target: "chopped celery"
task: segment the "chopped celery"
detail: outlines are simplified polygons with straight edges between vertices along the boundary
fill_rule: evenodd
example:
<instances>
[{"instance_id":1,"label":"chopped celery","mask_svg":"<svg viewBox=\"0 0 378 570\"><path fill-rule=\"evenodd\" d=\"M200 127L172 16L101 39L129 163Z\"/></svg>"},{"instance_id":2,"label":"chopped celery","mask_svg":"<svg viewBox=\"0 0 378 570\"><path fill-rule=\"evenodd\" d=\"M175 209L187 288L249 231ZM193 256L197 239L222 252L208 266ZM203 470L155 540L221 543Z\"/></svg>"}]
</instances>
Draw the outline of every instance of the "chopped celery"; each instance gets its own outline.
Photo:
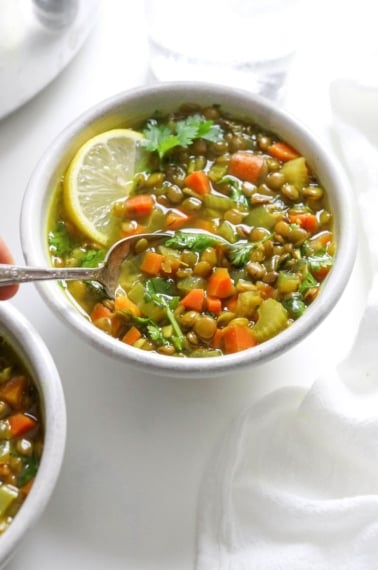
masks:
<instances>
[{"instance_id":1,"label":"chopped celery","mask_svg":"<svg viewBox=\"0 0 378 570\"><path fill-rule=\"evenodd\" d=\"M309 184L308 172L305 159L304 157L300 157L287 161L282 167L281 172L284 174L286 182L293 184L296 188L301 189Z\"/></svg>"},{"instance_id":2,"label":"chopped celery","mask_svg":"<svg viewBox=\"0 0 378 570\"><path fill-rule=\"evenodd\" d=\"M228 166L223 164L213 164L210 169L208 173L209 178L212 182L216 182L220 180L226 173L228 168Z\"/></svg>"},{"instance_id":3,"label":"chopped celery","mask_svg":"<svg viewBox=\"0 0 378 570\"><path fill-rule=\"evenodd\" d=\"M14 487L3 483L0 487L0 516L4 516L5 513L12 503L18 496L18 490Z\"/></svg>"},{"instance_id":4,"label":"chopped celery","mask_svg":"<svg viewBox=\"0 0 378 570\"><path fill-rule=\"evenodd\" d=\"M199 288L206 289L206 281L202 276L191 275L191 276L180 279L177 284L177 288L181 294L187 294L190 290Z\"/></svg>"},{"instance_id":5,"label":"chopped celery","mask_svg":"<svg viewBox=\"0 0 378 570\"><path fill-rule=\"evenodd\" d=\"M142 283L140 282L136 282L128 292L128 296L132 302L139 306L144 300L145 293L145 289Z\"/></svg>"},{"instance_id":6,"label":"chopped celery","mask_svg":"<svg viewBox=\"0 0 378 570\"><path fill-rule=\"evenodd\" d=\"M166 314L165 309L157 305L152 301L144 301L140 304L140 308L143 315L156 322L160 322L165 318Z\"/></svg>"},{"instance_id":7,"label":"chopped celery","mask_svg":"<svg viewBox=\"0 0 378 570\"><path fill-rule=\"evenodd\" d=\"M161 228L165 226L165 214L161 209L155 208L154 208L153 212L152 212L149 220L149 224L148 231L150 232L154 232L160 230L161 230Z\"/></svg>"},{"instance_id":8,"label":"chopped celery","mask_svg":"<svg viewBox=\"0 0 378 570\"><path fill-rule=\"evenodd\" d=\"M219 228L218 232L220 236L228 241L228 242L233 243L236 241L237 237L235 226L226 220L224 220L221 224Z\"/></svg>"},{"instance_id":9,"label":"chopped celery","mask_svg":"<svg viewBox=\"0 0 378 570\"><path fill-rule=\"evenodd\" d=\"M10 455L10 444L9 440L5 440L0 442L0 464L6 463L9 459Z\"/></svg>"},{"instance_id":10,"label":"chopped celery","mask_svg":"<svg viewBox=\"0 0 378 570\"><path fill-rule=\"evenodd\" d=\"M197 349L193 351L192 350L191 357L197 358L206 357L214 357L221 356L223 352L219 349L207 349L200 348L202 349Z\"/></svg>"},{"instance_id":11,"label":"chopped celery","mask_svg":"<svg viewBox=\"0 0 378 570\"><path fill-rule=\"evenodd\" d=\"M252 318L256 309L260 305L262 300L260 295L255 291L244 291L239 293L237 302L236 311L237 316Z\"/></svg>"},{"instance_id":12,"label":"chopped celery","mask_svg":"<svg viewBox=\"0 0 378 570\"><path fill-rule=\"evenodd\" d=\"M245 219L245 223L251 226L256 227L263 227L269 229L269 230L273 228L278 220L279 214L274 212L270 212L266 207L262 205L254 208Z\"/></svg>"},{"instance_id":13,"label":"chopped celery","mask_svg":"<svg viewBox=\"0 0 378 570\"><path fill-rule=\"evenodd\" d=\"M278 276L276 284L278 290L283 294L292 293L298 290L300 284L300 280L298 275L291 273L287 271L281 271Z\"/></svg>"},{"instance_id":14,"label":"chopped celery","mask_svg":"<svg viewBox=\"0 0 378 570\"><path fill-rule=\"evenodd\" d=\"M231 198L217 194L208 194L203 197L203 201L207 208L218 211L225 211L234 207L234 202Z\"/></svg>"},{"instance_id":15,"label":"chopped celery","mask_svg":"<svg viewBox=\"0 0 378 570\"><path fill-rule=\"evenodd\" d=\"M256 338L260 343L272 338L287 327L287 312L280 302L279 302L274 299L270 298L265 300L264 300L258 310L259 317L257 322L253 328L253 332Z\"/></svg>"},{"instance_id":16,"label":"chopped celery","mask_svg":"<svg viewBox=\"0 0 378 570\"><path fill-rule=\"evenodd\" d=\"M5 382L10 379L11 375L12 369L11 367L4 367L0 372L0 383Z\"/></svg>"}]
</instances>

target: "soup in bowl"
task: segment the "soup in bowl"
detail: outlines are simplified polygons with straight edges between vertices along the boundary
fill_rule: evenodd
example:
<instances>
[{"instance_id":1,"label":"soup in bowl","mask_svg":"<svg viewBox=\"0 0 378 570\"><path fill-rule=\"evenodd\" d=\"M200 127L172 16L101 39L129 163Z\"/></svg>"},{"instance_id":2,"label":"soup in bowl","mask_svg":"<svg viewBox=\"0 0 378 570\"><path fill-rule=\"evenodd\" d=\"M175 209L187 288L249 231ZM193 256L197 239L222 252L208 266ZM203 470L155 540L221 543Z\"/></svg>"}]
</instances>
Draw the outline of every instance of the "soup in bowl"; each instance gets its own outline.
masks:
<instances>
[{"instance_id":1,"label":"soup in bowl","mask_svg":"<svg viewBox=\"0 0 378 570\"><path fill-rule=\"evenodd\" d=\"M34 265L75 266L95 266L102 263L109 247L123 237L136 236L131 253L124 264L115 298L110 300L99 285L93 282L40 283L39 287L45 299L66 321L98 347L134 365L169 374L213 374L266 361L295 345L319 325L343 292L353 263L355 250L350 191L333 160L310 133L294 119L263 100L248 93L214 85L178 83L157 85L121 94L94 107L60 135L37 168L25 195L22 220L22 241L27 262ZM165 234L151 241L137 235L146 233ZM38 212L32 223L27 213L31 207Z\"/></svg>"},{"instance_id":2,"label":"soup in bowl","mask_svg":"<svg viewBox=\"0 0 378 570\"><path fill-rule=\"evenodd\" d=\"M3 301L0 305L0 532L1 538L0 567L6 564L14 553L25 535L42 513L53 492L60 470L64 451L66 432L66 420L65 401L58 372L45 344L31 325L16 309Z\"/></svg>"}]
</instances>

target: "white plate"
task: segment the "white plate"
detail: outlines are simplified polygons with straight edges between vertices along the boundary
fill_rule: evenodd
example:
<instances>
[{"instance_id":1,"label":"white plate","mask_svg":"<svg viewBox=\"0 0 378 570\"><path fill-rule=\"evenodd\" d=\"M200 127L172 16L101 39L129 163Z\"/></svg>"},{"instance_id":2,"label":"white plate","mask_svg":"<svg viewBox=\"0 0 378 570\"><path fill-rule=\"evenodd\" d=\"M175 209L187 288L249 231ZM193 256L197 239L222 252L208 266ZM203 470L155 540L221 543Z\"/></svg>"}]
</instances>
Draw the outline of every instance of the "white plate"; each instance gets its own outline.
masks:
<instances>
[{"instance_id":1,"label":"white plate","mask_svg":"<svg viewBox=\"0 0 378 570\"><path fill-rule=\"evenodd\" d=\"M87 36L97 16L99 0L71 0L63 2L61 0L0 0L0 119L4 117L25 103L56 77L79 50ZM65 11L60 18L58 10L62 3ZM49 12L43 7L49 4L51 8Z\"/></svg>"}]
</instances>

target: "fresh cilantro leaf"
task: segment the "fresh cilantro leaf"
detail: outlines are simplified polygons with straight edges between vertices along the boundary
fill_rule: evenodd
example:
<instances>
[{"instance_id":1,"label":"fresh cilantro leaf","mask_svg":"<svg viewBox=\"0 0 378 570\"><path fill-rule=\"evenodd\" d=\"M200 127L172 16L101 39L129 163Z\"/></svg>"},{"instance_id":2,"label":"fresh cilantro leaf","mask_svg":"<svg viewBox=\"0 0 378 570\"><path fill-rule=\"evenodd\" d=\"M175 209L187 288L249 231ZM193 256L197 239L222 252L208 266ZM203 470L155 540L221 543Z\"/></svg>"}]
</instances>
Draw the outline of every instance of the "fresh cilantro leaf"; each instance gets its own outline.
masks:
<instances>
[{"instance_id":1,"label":"fresh cilantro leaf","mask_svg":"<svg viewBox=\"0 0 378 570\"><path fill-rule=\"evenodd\" d=\"M217 182L220 184L228 184L231 190L230 194L230 198L235 202L237 206L244 208L248 208L249 203L247 198L242 190L242 185L240 181L234 177L229 175L225 175Z\"/></svg>"},{"instance_id":2,"label":"fresh cilantro leaf","mask_svg":"<svg viewBox=\"0 0 378 570\"><path fill-rule=\"evenodd\" d=\"M84 281L85 285L91 293L95 293L98 298L103 299L107 299L108 297L103 286L104 285L102 285L96 281Z\"/></svg>"},{"instance_id":3,"label":"fresh cilantro leaf","mask_svg":"<svg viewBox=\"0 0 378 570\"><path fill-rule=\"evenodd\" d=\"M189 115L186 119L176 122L176 131L180 141L180 145L185 147L192 143L194 139L202 138L215 143L223 139L223 132L219 125L215 125L212 120L208 120L199 114Z\"/></svg>"},{"instance_id":4,"label":"fresh cilantro leaf","mask_svg":"<svg viewBox=\"0 0 378 570\"><path fill-rule=\"evenodd\" d=\"M195 138L198 138L198 121L194 118L197 117L193 115L184 120L176 122L176 131L180 146L187 147L192 143Z\"/></svg>"},{"instance_id":5,"label":"fresh cilantro leaf","mask_svg":"<svg viewBox=\"0 0 378 570\"><path fill-rule=\"evenodd\" d=\"M169 341L163 334L160 327L154 320L149 317L137 317L132 314L132 318L134 322L145 327L145 330L150 339L163 345L168 345Z\"/></svg>"},{"instance_id":6,"label":"fresh cilantro leaf","mask_svg":"<svg viewBox=\"0 0 378 570\"><path fill-rule=\"evenodd\" d=\"M244 243L238 243L234 244L228 255L229 259L234 266L240 267L246 264L249 260L251 251L257 247L257 243L253 242L246 242Z\"/></svg>"},{"instance_id":7,"label":"fresh cilantro leaf","mask_svg":"<svg viewBox=\"0 0 378 570\"><path fill-rule=\"evenodd\" d=\"M153 340L162 344L167 344L167 339L163 336L162 332L156 323L155 323L151 321L147 326L147 330L149 337Z\"/></svg>"},{"instance_id":8,"label":"fresh cilantro leaf","mask_svg":"<svg viewBox=\"0 0 378 570\"><path fill-rule=\"evenodd\" d=\"M160 124L155 120L149 121L146 127L143 131L145 138L143 142L146 149L152 152L156 151L161 159L172 149L177 146L188 147L195 139L202 138L215 142L222 140L223 136L223 132L220 126L214 124L212 120L208 120L200 114L193 114L169 126Z\"/></svg>"},{"instance_id":9,"label":"fresh cilantro leaf","mask_svg":"<svg viewBox=\"0 0 378 570\"><path fill-rule=\"evenodd\" d=\"M234 244L228 244L223 240L214 235L192 233L188 232L182 232L178 231L175 235L164 242L166 246L181 249L188 249L194 251L200 252L215 245L222 245L226 250L228 258L233 265L237 267L240 267L246 264L249 259L251 251L258 247L259 245L272 238L273 234L269 234L259 241L255 242L238 242Z\"/></svg>"},{"instance_id":10,"label":"fresh cilantro leaf","mask_svg":"<svg viewBox=\"0 0 378 570\"><path fill-rule=\"evenodd\" d=\"M174 284L173 280L165 279L161 277L154 277L147 280L145 286L146 295L151 298L155 295L164 295L173 297L175 292L174 288Z\"/></svg>"},{"instance_id":11,"label":"fresh cilantro leaf","mask_svg":"<svg viewBox=\"0 0 378 570\"><path fill-rule=\"evenodd\" d=\"M179 297L172 295L173 289L173 281L157 277L146 280L145 286L145 297L146 301L151 301L159 307L165 309L166 315L173 328L175 334L171 338L172 342L177 349L181 351L182 350L185 337L175 316L174 311L179 301Z\"/></svg>"},{"instance_id":12,"label":"fresh cilantro leaf","mask_svg":"<svg viewBox=\"0 0 378 570\"><path fill-rule=\"evenodd\" d=\"M48 237L48 244L51 249L52 253L57 256L62 256L70 252L73 246L72 241L66 227L65 222L59 221L56 226L55 230L49 232Z\"/></svg>"},{"instance_id":13,"label":"fresh cilantro leaf","mask_svg":"<svg viewBox=\"0 0 378 570\"><path fill-rule=\"evenodd\" d=\"M309 289L318 285L317 281L310 271L308 271L305 276L299 288L299 292L303 294L304 293Z\"/></svg>"},{"instance_id":14,"label":"fresh cilantro leaf","mask_svg":"<svg viewBox=\"0 0 378 570\"><path fill-rule=\"evenodd\" d=\"M308 261L309 265L311 271L318 271L322 268L327 267L333 267L333 259L331 255L324 251L320 251L315 253L308 257Z\"/></svg>"},{"instance_id":15,"label":"fresh cilantro leaf","mask_svg":"<svg viewBox=\"0 0 378 570\"><path fill-rule=\"evenodd\" d=\"M218 237L205 234L199 234L186 232L182 232L178 231L175 235L168 239L165 243L168 247L179 249L187 249L199 252L204 251L207 247L211 247L222 242L220 240L216 238Z\"/></svg>"},{"instance_id":16,"label":"fresh cilantro leaf","mask_svg":"<svg viewBox=\"0 0 378 570\"><path fill-rule=\"evenodd\" d=\"M211 142L219 142L223 140L223 132L220 126L213 124L211 120L203 122L199 125L198 135L197 133L197 138L202 138Z\"/></svg>"},{"instance_id":17,"label":"fresh cilantro leaf","mask_svg":"<svg viewBox=\"0 0 378 570\"><path fill-rule=\"evenodd\" d=\"M102 263L105 257L105 253L106 253L104 249L100 249L102 250L87 250L84 255L82 259L80 261L80 266L83 267L96 267L101 263Z\"/></svg>"},{"instance_id":18,"label":"fresh cilantro leaf","mask_svg":"<svg viewBox=\"0 0 378 570\"><path fill-rule=\"evenodd\" d=\"M158 152L160 159L170 150L180 144L179 138L175 135L172 132L166 125L160 125L155 121L150 121L143 133L145 137L144 141L142 142L148 151L153 152Z\"/></svg>"},{"instance_id":19,"label":"fresh cilantro leaf","mask_svg":"<svg viewBox=\"0 0 378 570\"><path fill-rule=\"evenodd\" d=\"M229 260L233 265L237 267L241 267L245 265L249 260L251 252L266 241L272 238L273 234L268 234L262 239L258 241L254 242L245 242L232 244L229 248L228 255Z\"/></svg>"},{"instance_id":20,"label":"fresh cilantro leaf","mask_svg":"<svg viewBox=\"0 0 378 570\"><path fill-rule=\"evenodd\" d=\"M20 487L24 486L27 482L34 478L38 470L39 466L39 461L34 454L29 457L24 459L24 469L21 475L18 483Z\"/></svg>"}]
</instances>

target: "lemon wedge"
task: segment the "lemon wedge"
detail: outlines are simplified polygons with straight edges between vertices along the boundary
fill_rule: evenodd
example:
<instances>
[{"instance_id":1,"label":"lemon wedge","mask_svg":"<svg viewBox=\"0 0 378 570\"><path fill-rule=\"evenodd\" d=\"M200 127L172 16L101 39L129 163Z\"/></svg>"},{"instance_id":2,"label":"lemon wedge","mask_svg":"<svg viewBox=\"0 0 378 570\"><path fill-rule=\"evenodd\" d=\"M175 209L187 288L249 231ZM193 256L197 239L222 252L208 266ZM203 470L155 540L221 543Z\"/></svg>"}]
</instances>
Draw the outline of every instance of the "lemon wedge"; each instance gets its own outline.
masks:
<instances>
[{"instance_id":1,"label":"lemon wedge","mask_svg":"<svg viewBox=\"0 0 378 570\"><path fill-rule=\"evenodd\" d=\"M116 218L112 213L112 206L114 202L127 196L131 188L132 180L137 168L142 162L144 151L140 141L144 138L142 134L130 129L113 129L100 134L90 139L78 150L71 163L65 176L63 191L65 207L72 221L87 237L104 246L108 244L116 226Z\"/></svg>"}]
</instances>

